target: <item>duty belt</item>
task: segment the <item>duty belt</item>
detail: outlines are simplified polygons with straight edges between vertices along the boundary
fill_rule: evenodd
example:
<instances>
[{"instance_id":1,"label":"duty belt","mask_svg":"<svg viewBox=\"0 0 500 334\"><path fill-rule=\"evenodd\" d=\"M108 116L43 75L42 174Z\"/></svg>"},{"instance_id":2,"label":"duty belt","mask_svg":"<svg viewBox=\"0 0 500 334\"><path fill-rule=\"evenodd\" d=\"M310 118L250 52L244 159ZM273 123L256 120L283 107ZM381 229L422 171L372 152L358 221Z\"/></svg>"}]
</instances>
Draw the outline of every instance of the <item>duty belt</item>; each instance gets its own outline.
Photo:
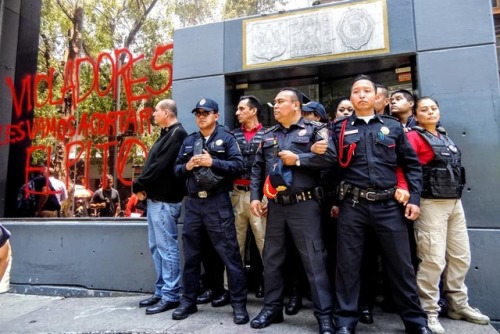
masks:
<instances>
[{"instance_id":1,"label":"duty belt","mask_svg":"<svg viewBox=\"0 0 500 334\"><path fill-rule=\"evenodd\" d=\"M206 191L197 191L199 192L191 193L190 192L189 197L195 198L199 198L203 199L208 197L212 195L214 195L213 194Z\"/></svg>"},{"instance_id":2,"label":"duty belt","mask_svg":"<svg viewBox=\"0 0 500 334\"><path fill-rule=\"evenodd\" d=\"M392 188L384 190L380 190L371 188L363 189L344 182L339 185L339 199L343 200L346 195L351 195L353 199L354 204L357 203L359 198L365 199L369 201L382 201L394 198L394 194L396 190L395 188Z\"/></svg>"},{"instance_id":3,"label":"duty belt","mask_svg":"<svg viewBox=\"0 0 500 334\"><path fill-rule=\"evenodd\" d=\"M316 187L316 188L295 194L283 195L278 194L274 199L276 203L284 205L289 205L314 199L321 201L323 197L323 192L321 187Z\"/></svg>"}]
</instances>

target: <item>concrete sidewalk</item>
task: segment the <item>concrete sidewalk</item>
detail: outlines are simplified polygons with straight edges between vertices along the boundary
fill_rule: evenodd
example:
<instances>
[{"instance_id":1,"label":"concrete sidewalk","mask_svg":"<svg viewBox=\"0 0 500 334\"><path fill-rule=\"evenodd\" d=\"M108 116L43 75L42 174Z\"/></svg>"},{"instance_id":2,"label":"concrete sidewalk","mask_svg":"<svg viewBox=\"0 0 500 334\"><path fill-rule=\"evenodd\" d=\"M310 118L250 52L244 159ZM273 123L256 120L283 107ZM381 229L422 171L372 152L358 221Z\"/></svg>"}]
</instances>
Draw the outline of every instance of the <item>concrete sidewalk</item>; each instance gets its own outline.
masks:
<instances>
[{"instance_id":1,"label":"concrete sidewalk","mask_svg":"<svg viewBox=\"0 0 500 334\"><path fill-rule=\"evenodd\" d=\"M71 298L40 296L7 293L0 295L0 334L61 333L90 333L95 334L104 333L108 334L123 333L157 333L180 334L194 333L211 334L260 334L264 333L297 334L314 334L318 332L318 327L312 312L311 302L306 302L303 310L297 316L285 316L285 322L281 324L274 324L266 328L258 330L252 329L249 324L236 326L232 321L232 309L229 305L221 308L212 308L209 304L200 306L197 313L182 321L171 320L172 311L146 316L143 308L138 308L138 302L150 296L140 294L122 297L97 297ZM404 333L404 327L398 316L375 310L375 323L371 325L359 324L356 332L360 334L371 333ZM462 321L455 321L448 319L442 319L442 325L449 334L498 334L492 326L475 325ZM262 306L262 301L249 295L248 310L251 318L257 315Z\"/></svg>"}]
</instances>

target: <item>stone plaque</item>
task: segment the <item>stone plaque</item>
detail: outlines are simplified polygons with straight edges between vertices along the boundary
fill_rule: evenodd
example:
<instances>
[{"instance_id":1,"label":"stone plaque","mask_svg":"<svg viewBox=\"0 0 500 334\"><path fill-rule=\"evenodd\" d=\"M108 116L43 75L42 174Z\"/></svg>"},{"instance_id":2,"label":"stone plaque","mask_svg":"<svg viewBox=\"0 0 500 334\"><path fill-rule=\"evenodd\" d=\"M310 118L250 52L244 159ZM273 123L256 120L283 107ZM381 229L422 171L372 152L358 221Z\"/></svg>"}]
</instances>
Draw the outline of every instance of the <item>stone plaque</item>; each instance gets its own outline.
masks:
<instances>
[{"instance_id":1,"label":"stone plaque","mask_svg":"<svg viewBox=\"0 0 500 334\"><path fill-rule=\"evenodd\" d=\"M324 8L311 8L307 10L261 18L243 20L243 68L262 67L299 63L332 58L354 57L362 51L362 55L388 53L389 49L386 0L369 0L365 2L352 4L348 3L331 6Z\"/></svg>"}]
</instances>

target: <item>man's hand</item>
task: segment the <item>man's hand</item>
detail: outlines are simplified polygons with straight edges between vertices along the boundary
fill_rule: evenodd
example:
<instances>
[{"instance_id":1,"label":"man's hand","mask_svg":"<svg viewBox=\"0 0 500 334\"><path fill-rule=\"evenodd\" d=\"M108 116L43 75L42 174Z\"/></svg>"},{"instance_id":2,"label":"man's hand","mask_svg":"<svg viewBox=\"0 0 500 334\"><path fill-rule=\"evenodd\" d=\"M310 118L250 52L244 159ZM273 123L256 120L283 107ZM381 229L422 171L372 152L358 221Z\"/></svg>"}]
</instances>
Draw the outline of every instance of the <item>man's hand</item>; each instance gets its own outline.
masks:
<instances>
[{"instance_id":1,"label":"man's hand","mask_svg":"<svg viewBox=\"0 0 500 334\"><path fill-rule=\"evenodd\" d=\"M420 207L414 204L407 204L405 210L405 218L406 218L410 220L415 220L419 217L420 211Z\"/></svg>"},{"instance_id":2,"label":"man's hand","mask_svg":"<svg viewBox=\"0 0 500 334\"><path fill-rule=\"evenodd\" d=\"M262 217L263 215L263 207L261 201L257 200L253 200L252 202L251 200L250 208L253 215L257 217ZM267 205L266 207L266 214L267 212Z\"/></svg>"},{"instance_id":3,"label":"man's hand","mask_svg":"<svg viewBox=\"0 0 500 334\"><path fill-rule=\"evenodd\" d=\"M190 160L186 163L186 170L190 171L194 168L199 167L211 167L213 162L212 158L208 152L209 151L203 150L203 153L198 155L192 156Z\"/></svg>"},{"instance_id":4,"label":"man's hand","mask_svg":"<svg viewBox=\"0 0 500 334\"><path fill-rule=\"evenodd\" d=\"M323 154L327 151L328 145L328 144L327 140L322 140L315 142L311 147L311 152L317 154Z\"/></svg>"},{"instance_id":5,"label":"man's hand","mask_svg":"<svg viewBox=\"0 0 500 334\"><path fill-rule=\"evenodd\" d=\"M394 196L395 200L396 200L404 206L406 206L410 198L410 194L407 190L399 188L397 188L395 193Z\"/></svg>"},{"instance_id":6,"label":"man's hand","mask_svg":"<svg viewBox=\"0 0 500 334\"><path fill-rule=\"evenodd\" d=\"M207 167L211 167L213 161L211 155L205 150L203 150L203 152L201 155L197 156L199 158L198 162L199 166Z\"/></svg>"},{"instance_id":7,"label":"man's hand","mask_svg":"<svg viewBox=\"0 0 500 334\"><path fill-rule=\"evenodd\" d=\"M291 151L289 150L283 150L279 152L278 155L281 159L284 165L288 166L292 166L296 164L296 162L299 158L299 156Z\"/></svg>"}]
</instances>

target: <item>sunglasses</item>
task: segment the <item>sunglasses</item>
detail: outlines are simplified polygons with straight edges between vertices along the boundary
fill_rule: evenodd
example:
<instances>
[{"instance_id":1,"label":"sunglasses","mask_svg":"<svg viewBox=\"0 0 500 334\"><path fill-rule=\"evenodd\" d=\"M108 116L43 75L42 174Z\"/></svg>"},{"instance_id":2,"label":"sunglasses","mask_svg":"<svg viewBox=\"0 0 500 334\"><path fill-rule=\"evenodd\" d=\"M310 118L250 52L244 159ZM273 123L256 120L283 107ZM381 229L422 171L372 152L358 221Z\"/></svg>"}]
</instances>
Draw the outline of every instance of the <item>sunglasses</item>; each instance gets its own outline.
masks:
<instances>
[{"instance_id":1,"label":"sunglasses","mask_svg":"<svg viewBox=\"0 0 500 334\"><path fill-rule=\"evenodd\" d=\"M214 111L206 111L196 110L194 113L195 116L198 117L202 117L200 116L206 117L212 114L214 114Z\"/></svg>"}]
</instances>

